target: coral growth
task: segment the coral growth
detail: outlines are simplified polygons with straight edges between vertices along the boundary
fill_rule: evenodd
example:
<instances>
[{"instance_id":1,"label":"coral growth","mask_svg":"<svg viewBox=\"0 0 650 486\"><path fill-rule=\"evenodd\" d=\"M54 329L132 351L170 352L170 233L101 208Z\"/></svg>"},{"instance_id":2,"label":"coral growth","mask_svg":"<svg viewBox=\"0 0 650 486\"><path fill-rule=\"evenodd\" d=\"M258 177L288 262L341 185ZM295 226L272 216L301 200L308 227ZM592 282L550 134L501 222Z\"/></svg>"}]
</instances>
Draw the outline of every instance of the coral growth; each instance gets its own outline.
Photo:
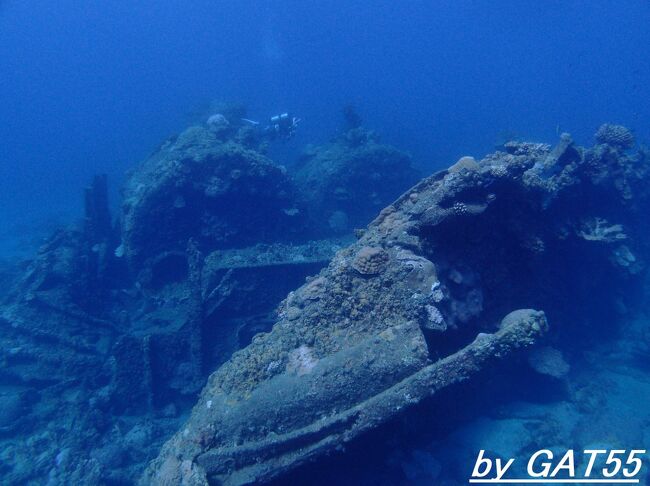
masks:
<instances>
[{"instance_id":1,"label":"coral growth","mask_svg":"<svg viewBox=\"0 0 650 486\"><path fill-rule=\"evenodd\" d=\"M388 253L381 248L373 247L362 247L356 255L352 263L352 267L358 272L363 275L375 275L381 273L385 268L389 259Z\"/></svg>"},{"instance_id":2,"label":"coral growth","mask_svg":"<svg viewBox=\"0 0 650 486\"><path fill-rule=\"evenodd\" d=\"M345 132L328 144L318 147L307 147L293 172L293 176L297 186L310 209L310 219L318 226L321 221L329 221L328 233L341 234L366 225L386 205L417 181L419 173L412 167L411 159L407 154L380 142L375 134L360 127L355 127Z\"/></svg>"},{"instance_id":3,"label":"coral growth","mask_svg":"<svg viewBox=\"0 0 650 486\"><path fill-rule=\"evenodd\" d=\"M604 124L600 126L595 135L596 141L602 144L607 144L613 147L625 150L634 146L635 140L633 134L624 126L612 124Z\"/></svg>"},{"instance_id":4,"label":"coral growth","mask_svg":"<svg viewBox=\"0 0 650 486\"><path fill-rule=\"evenodd\" d=\"M314 358L312 351L309 347L303 345L289 353L287 367L287 372L302 375L310 373L317 364L317 359Z\"/></svg>"},{"instance_id":5,"label":"coral growth","mask_svg":"<svg viewBox=\"0 0 650 486\"><path fill-rule=\"evenodd\" d=\"M550 339L559 349L544 348L529 358L538 371L558 377L568 373L564 343L586 356L592 345L628 331L615 317L637 306L650 255L646 222L650 207L648 155L620 150L628 141L579 148L564 134L557 146L511 142L479 161L465 160L454 168L433 174L394 199L414 181L408 156L377 141L373 134L357 126L327 146L310 150L292 176L261 153L234 117L227 124L195 127L168 141L132 173L125 184L120 224L113 226L106 202L105 180L99 177L86 192L86 218L80 227L57 232L27 266L0 308L0 377L15 385L0 390L0 472L11 484L114 484L131 484L155 455L142 484L263 483L322 456L397 417L414 418L412 406L423 401L435 405L438 391L461 384L479 371L487 378L495 361L522 362L516 357L548 331L544 311L552 318ZM353 238L312 239L335 232L345 233L376 216L375 220ZM471 389L493 394L494 380L475 380ZM640 352L647 352L647 335L634 334ZM420 470L412 465L406 473L417 478Z\"/></svg>"},{"instance_id":6,"label":"coral growth","mask_svg":"<svg viewBox=\"0 0 650 486\"><path fill-rule=\"evenodd\" d=\"M302 218L299 205L295 199L295 189L285 170L257 151L232 139L222 140L212 128L191 127L156 151L134 171L125 183L121 218L124 253L131 265L135 267L165 251L184 251L189 239L193 238L201 247L210 249L240 247L261 242L287 239L295 230ZM223 127L227 121L223 115L214 115L216 121L210 125Z\"/></svg>"},{"instance_id":7,"label":"coral growth","mask_svg":"<svg viewBox=\"0 0 650 486\"><path fill-rule=\"evenodd\" d=\"M452 173L456 172L460 172L462 170L475 170L479 168L478 164L474 158L474 157L468 156L462 157L454 164L447 170Z\"/></svg>"}]
</instances>

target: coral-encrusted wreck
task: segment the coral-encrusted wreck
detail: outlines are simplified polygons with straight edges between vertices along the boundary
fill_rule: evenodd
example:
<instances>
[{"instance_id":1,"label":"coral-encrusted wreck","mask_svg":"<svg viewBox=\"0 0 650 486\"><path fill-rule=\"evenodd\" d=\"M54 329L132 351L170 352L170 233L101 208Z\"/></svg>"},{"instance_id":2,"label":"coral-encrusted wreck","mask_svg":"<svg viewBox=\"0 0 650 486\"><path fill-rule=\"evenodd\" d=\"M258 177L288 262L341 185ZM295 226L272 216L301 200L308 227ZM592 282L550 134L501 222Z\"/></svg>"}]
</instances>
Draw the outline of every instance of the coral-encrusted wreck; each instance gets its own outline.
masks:
<instances>
[{"instance_id":1,"label":"coral-encrusted wreck","mask_svg":"<svg viewBox=\"0 0 650 486\"><path fill-rule=\"evenodd\" d=\"M543 144L511 143L480 161L466 156L449 168L418 183L382 211L416 177L407 155L381 144L358 126L286 171L266 157L252 129L216 116L205 126L191 128L167 142L131 173L125 185L119 221L110 218L106 178L97 177L85 193L85 218L80 225L57 231L25 267L0 303L0 477L10 484L150 484L163 485L264 483L336 450L373 428L381 434L392 417L409 424L460 390L455 383L480 376L469 385L483 388L493 375L510 384L513 370L529 366L557 380L568 373L576 354L594 353L595 345L623 333L643 355L650 346L650 336L642 326L635 331L621 325L639 304L648 263L649 164L646 150L633 151L635 137L623 127L607 124L598 131L594 148L580 149L565 135L555 149ZM351 232L371 213L377 218L363 231ZM538 341L545 341L534 353L518 352ZM204 389L188 422L183 425L200 389Z\"/></svg>"},{"instance_id":2,"label":"coral-encrusted wreck","mask_svg":"<svg viewBox=\"0 0 650 486\"><path fill-rule=\"evenodd\" d=\"M381 143L376 133L357 127L344 132L329 143L319 147L307 146L292 172L305 205L309 208L310 218L314 221L313 226L319 228L321 232L339 234L348 232L354 228L363 227L390 201L394 200L402 191L395 193L395 188L409 188L421 178L417 171L411 167L410 156L390 146Z\"/></svg>"},{"instance_id":3,"label":"coral-encrusted wreck","mask_svg":"<svg viewBox=\"0 0 650 486\"><path fill-rule=\"evenodd\" d=\"M547 331L546 315L555 336L584 338L583 326L597 313L612 313L634 298L620 291L644 271L647 252L641 237L648 208L648 162L645 154L625 155L623 146L604 143L587 150L575 146L566 134L555 149L543 144L508 143L504 149L476 163L466 163L423 180L380 213L356 243L338 252L328 267L282 301L273 331L255 336L253 342L212 374L187 423L169 440L140 481L144 485L234 485L264 482L335 449L448 386L467 379L486 366L536 342ZM596 302L590 296L609 288L614 298Z\"/></svg>"},{"instance_id":4,"label":"coral-encrusted wreck","mask_svg":"<svg viewBox=\"0 0 650 486\"><path fill-rule=\"evenodd\" d=\"M349 231L338 234L321 218L307 194L302 194L291 173L265 156L260 133L231 112L230 120L217 113L205 125L191 127L167 141L131 172L122 189L121 210L116 221L110 215L106 177L97 177L85 192L85 218L81 223L57 231L15 278L0 268L0 278L7 286L0 296L0 482L15 484L69 484L95 486L99 484L133 484L166 441L181 424L211 372L249 342L253 336L272 327L276 308L286 294L323 268L337 251L355 239ZM354 182L379 193L373 204L385 205L410 186L414 172L407 157L392 148L370 141L357 147L355 166L359 175ZM293 353L298 372L307 371L315 360L308 346ZM331 179L348 192L355 191L351 181L323 172L323 184ZM316 299L321 289L316 280L309 290ZM372 154L383 153L382 166Z\"/></svg>"},{"instance_id":5,"label":"coral-encrusted wreck","mask_svg":"<svg viewBox=\"0 0 650 486\"><path fill-rule=\"evenodd\" d=\"M171 252L185 251L189 236L203 248L238 248L261 242L267 243L289 238L300 227L301 213L296 206L294 188L284 168L275 164L257 150L255 144L246 140L240 132L229 133L199 126L191 127L175 138L169 140L145 161L131 174L123 189L122 218L122 235L125 255L134 267L156 262Z\"/></svg>"}]
</instances>

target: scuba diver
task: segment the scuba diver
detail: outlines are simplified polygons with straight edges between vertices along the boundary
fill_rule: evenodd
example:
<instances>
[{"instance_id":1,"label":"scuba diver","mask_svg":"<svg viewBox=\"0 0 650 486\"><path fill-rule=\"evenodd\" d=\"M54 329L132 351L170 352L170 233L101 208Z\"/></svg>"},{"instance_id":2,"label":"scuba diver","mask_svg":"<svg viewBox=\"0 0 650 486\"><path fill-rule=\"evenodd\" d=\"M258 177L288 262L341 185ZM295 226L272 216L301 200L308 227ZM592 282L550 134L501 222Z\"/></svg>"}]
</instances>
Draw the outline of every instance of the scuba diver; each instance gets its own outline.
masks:
<instances>
[{"instance_id":1,"label":"scuba diver","mask_svg":"<svg viewBox=\"0 0 650 486\"><path fill-rule=\"evenodd\" d=\"M287 112L271 117L268 125L261 130L262 136L271 140L280 139L287 140L291 138L294 134L300 121L300 119L291 115ZM255 126L259 126L259 122L247 119L243 119L241 120Z\"/></svg>"},{"instance_id":2,"label":"scuba diver","mask_svg":"<svg viewBox=\"0 0 650 486\"><path fill-rule=\"evenodd\" d=\"M293 136L301 119L292 116L288 113L282 113L282 114L274 116L270 119L270 124L264 130L266 134L272 140L277 138L284 139L288 139Z\"/></svg>"}]
</instances>

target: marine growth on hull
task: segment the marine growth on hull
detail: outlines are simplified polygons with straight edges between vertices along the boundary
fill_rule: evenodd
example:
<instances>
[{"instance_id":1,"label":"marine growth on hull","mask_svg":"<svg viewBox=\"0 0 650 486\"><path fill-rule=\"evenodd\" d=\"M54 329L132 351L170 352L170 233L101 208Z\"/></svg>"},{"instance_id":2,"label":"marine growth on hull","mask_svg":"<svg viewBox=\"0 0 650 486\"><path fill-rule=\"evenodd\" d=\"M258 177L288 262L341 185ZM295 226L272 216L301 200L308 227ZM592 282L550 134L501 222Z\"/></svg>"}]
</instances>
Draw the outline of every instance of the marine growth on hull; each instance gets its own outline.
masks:
<instances>
[{"instance_id":1,"label":"marine growth on hull","mask_svg":"<svg viewBox=\"0 0 650 486\"><path fill-rule=\"evenodd\" d=\"M647 237L650 206L650 161L646 149L636 149L630 131L614 124L600 127L593 148L578 147L566 133L555 144L509 142L483 158L464 157L446 169L421 180L408 155L381 142L377 135L356 125L322 147L308 147L296 165L287 168L274 162L251 126L222 116L170 139L131 172L122 188L119 214L109 214L107 179L98 175L84 193L85 216L81 223L55 232L15 280L0 307L1 360L0 472L14 484L242 485L295 480L314 473L322 462L354 457L370 437L398 474L436 481L455 474L454 465L423 467L430 452L413 451L391 456L387 430L407 435L427 416L449 407L459 388L477 395L504 391L493 383L535 378L547 398L588 407L576 383L568 380L572 362L584 367L603 342L634 342L625 353L648 357L650 333L623 325L641 307L650 250ZM443 428L427 419L416 435L423 442L444 441L481 414L468 405L466 418L449 418Z\"/></svg>"}]
</instances>

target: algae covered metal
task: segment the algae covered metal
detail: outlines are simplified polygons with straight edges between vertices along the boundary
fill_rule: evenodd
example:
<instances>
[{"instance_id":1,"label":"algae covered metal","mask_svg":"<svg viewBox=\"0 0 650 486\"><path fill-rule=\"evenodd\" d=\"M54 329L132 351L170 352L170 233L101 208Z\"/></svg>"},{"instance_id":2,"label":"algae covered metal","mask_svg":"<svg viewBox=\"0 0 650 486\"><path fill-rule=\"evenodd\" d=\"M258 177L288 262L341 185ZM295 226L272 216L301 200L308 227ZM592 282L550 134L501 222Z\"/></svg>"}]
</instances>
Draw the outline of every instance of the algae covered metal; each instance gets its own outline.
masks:
<instances>
[{"instance_id":1,"label":"algae covered metal","mask_svg":"<svg viewBox=\"0 0 650 486\"><path fill-rule=\"evenodd\" d=\"M188 421L165 446L141 479L141 483L163 485L245 484L262 483L329 452L449 386L469 378L499 359L516 359L514 351L534 344L547 330L546 316L565 315L563 325L552 328L555 340L583 339L583 325L596 313L610 312L611 302L594 303L590 293L604 285L620 290L645 271L642 216L649 206L644 183L648 169L644 152L628 155L620 145L604 142L588 150L575 146L567 134L554 149L545 144L507 143L503 150L478 161L465 157L449 169L423 180L382 211L352 245L339 251L326 269L286 297L278 310L278 319L271 332L257 335L248 347L240 351L211 375ZM634 302L632 296L621 294L622 301Z\"/></svg>"}]
</instances>

